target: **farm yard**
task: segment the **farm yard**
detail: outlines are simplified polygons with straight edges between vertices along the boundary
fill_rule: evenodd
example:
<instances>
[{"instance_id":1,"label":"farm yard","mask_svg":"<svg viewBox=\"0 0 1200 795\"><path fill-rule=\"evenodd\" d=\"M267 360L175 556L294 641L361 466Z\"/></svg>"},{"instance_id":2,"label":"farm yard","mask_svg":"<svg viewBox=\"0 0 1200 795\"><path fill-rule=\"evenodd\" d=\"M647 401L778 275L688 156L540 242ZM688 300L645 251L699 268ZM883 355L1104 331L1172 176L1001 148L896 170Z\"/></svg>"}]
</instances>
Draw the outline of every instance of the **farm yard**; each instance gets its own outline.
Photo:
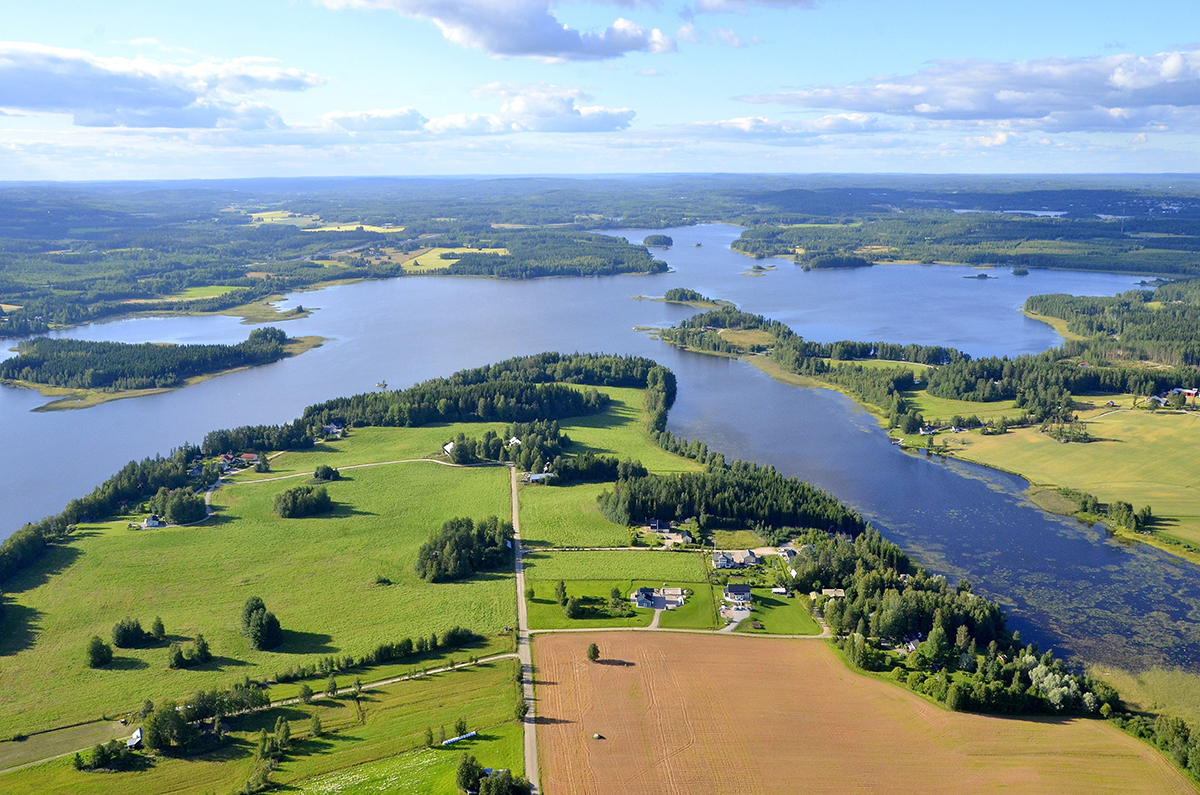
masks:
<instances>
[{"instance_id":1,"label":"farm yard","mask_svg":"<svg viewBox=\"0 0 1200 795\"><path fill-rule=\"evenodd\" d=\"M825 642L646 632L537 635L533 655L539 670L538 733L542 787L546 792L580 795L620 792L666 795L732 791L763 795L768 793L874 791L962 794L1006 789L1023 793L1195 793L1193 785L1153 748L1098 720L1038 718L1017 720L949 712L895 685L850 672ZM600 647L600 662L589 663L583 652L592 641Z\"/></svg>"}]
</instances>

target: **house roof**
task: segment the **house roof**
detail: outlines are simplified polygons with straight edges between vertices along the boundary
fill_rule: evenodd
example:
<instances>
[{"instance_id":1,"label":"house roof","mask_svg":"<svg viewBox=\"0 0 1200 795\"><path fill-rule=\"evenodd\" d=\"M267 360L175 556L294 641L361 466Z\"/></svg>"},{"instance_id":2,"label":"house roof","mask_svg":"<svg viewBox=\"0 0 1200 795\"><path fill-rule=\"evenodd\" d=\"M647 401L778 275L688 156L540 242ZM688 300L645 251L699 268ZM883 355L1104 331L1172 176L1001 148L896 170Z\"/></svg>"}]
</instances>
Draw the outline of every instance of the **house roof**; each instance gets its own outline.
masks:
<instances>
[{"instance_id":1,"label":"house roof","mask_svg":"<svg viewBox=\"0 0 1200 795\"><path fill-rule=\"evenodd\" d=\"M727 585L724 593L731 595L749 595L751 592L751 588L749 585L741 584Z\"/></svg>"}]
</instances>

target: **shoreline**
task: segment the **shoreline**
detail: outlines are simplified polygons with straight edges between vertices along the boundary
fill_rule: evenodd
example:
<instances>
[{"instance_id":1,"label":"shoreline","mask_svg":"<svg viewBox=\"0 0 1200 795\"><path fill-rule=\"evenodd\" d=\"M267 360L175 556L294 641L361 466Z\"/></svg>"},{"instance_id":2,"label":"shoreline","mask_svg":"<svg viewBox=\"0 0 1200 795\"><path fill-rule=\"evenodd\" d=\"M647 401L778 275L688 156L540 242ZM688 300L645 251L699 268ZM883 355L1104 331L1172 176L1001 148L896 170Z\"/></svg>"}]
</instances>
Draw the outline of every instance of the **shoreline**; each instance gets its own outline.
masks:
<instances>
[{"instance_id":1,"label":"shoreline","mask_svg":"<svg viewBox=\"0 0 1200 795\"><path fill-rule=\"evenodd\" d=\"M179 386L107 392L103 390L69 388L17 380L5 380L1 382L4 386L33 390L45 397L54 399L30 411L43 412L84 409L114 401L168 393L198 384L206 380L264 365L247 365L190 377ZM285 355L271 364L300 355L308 351L322 346L327 338L316 336L290 338L284 347Z\"/></svg>"}]
</instances>

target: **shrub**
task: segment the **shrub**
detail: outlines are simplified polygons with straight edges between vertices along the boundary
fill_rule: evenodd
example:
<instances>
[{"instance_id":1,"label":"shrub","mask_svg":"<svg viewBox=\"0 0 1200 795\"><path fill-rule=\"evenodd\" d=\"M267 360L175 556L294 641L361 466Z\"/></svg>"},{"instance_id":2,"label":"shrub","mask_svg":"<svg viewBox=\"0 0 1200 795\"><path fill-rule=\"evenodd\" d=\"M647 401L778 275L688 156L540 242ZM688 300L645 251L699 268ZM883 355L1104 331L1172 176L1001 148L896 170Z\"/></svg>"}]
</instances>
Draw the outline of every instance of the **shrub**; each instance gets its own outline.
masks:
<instances>
[{"instance_id":1,"label":"shrub","mask_svg":"<svg viewBox=\"0 0 1200 795\"><path fill-rule=\"evenodd\" d=\"M113 645L120 648L136 648L144 645L148 636L141 626L138 620L127 617L113 625L112 636Z\"/></svg>"},{"instance_id":2,"label":"shrub","mask_svg":"<svg viewBox=\"0 0 1200 795\"><path fill-rule=\"evenodd\" d=\"M314 479L321 481L332 481L340 479L340 472L335 468L323 464L316 467L314 474Z\"/></svg>"},{"instance_id":3,"label":"shrub","mask_svg":"<svg viewBox=\"0 0 1200 795\"><path fill-rule=\"evenodd\" d=\"M86 654L87 663L90 668L99 668L104 666L111 662L113 654L110 646L97 636L93 636L88 644Z\"/></svg>"},{"instance_id":4,"label":"shrub","mask_svg":"<svg viewBox=\"0 0 1200 795\"><path fill-rule=\"evenodd\" d=\"M283 518L297 518L319 514L329 511L333 504L324 486L316 486L304 485L287 490L276 495L274 502L274 509L277 515Z\"/></svg>"}]
</instances>

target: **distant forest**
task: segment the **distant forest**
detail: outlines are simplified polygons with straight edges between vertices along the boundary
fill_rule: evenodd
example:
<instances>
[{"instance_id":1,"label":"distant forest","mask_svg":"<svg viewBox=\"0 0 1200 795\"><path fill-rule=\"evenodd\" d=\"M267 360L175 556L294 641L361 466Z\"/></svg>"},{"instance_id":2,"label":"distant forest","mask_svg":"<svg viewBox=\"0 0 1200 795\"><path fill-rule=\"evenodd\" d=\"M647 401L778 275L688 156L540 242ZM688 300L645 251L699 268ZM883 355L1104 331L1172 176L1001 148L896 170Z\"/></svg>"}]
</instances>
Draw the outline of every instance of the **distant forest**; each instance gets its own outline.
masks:
<instances>
[{"instance_id":1,"label":"distant forest","mask_svg":"<svg viewBox=\"0 0 1200 795\"><path fill-rule=\"evenodd\" d=\"M18 186L0 187L0 336L25 335L134 312L211 311L227 309L287 291L335 279L399 277L405 273L401 262L381 255L435 246L478 249L454 254L443 273L511 278L661 272L667 268L641 245L588 231L626 227L661 228L727 221L748 227L733 248L755 257L784 255L815 268L899 259L1200 276L1200 181L1185 177L1030 178L815 176L667 176L586 180L564 178L472 180L363 179L218 181L202 183L135 183L86 186ZM256 223L254 213L275 212L272 222ZM1054 217L1033 217L1013 210L1055 213ZM186 289L222 288L187 296ZM507 254L478 251L503 247Z\"/></svg>"},{"instance_id":2,"label":"distant forest","mask_svg":"<svg viewBox=\"0 0 1200 795\"><path fill-rule=\"evenodd\" d=\"M0 378L78 389L131 390L179 386L189 378L241 367L259 365L276 361L286 356L287 335L279 329L269 327L253 330L245 342L234 345L162 345L149 343L135 344L48 338L39 338L19 344L17 356L0 362Z\"/></svg>"}]
</instances>

